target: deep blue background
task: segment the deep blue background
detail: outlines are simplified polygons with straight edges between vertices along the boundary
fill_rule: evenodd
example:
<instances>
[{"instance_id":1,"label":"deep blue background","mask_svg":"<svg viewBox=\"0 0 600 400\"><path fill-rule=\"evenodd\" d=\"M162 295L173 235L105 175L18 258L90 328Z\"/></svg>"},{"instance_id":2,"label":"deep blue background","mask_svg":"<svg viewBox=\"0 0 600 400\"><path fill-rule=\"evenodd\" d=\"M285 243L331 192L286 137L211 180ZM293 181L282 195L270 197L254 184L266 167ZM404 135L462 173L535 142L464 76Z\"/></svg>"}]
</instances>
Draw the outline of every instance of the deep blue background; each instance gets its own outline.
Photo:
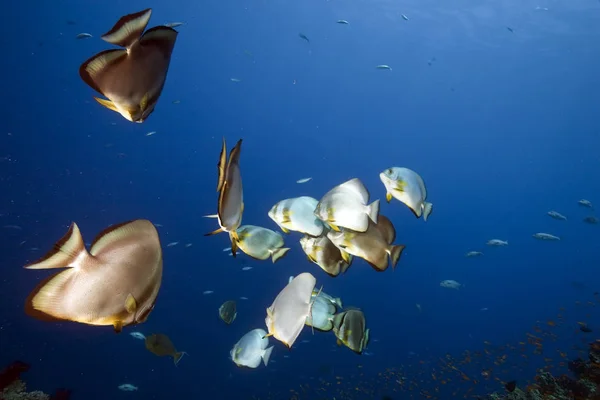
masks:
<instances>
[{"instance_id":1,"label":"deep blue background","mask_svg":"<svg viewBox=\"0 0 600 400\"><path fill-rule=\"evenodd\" d=\"M285 400L299 385L345 387L353 390L351 398L370 398L353 387L373 387L378 395L388 393L379 372L403 366L407 380L418 380L419 389L434 390L440 384L430 376L443 354L483 350L483 341L517 346L535 322L556 318L559 307L567 307L555 347L567 351L582 339L575 321L598 322L598 315L573 302L588 301L599 286L600 228L580 221L591 212L576 204L581 197L600 204L600 58L598 54L600 3L591 0L567 2L515 0L473 2L428 0L392 1L131 1L8 2L2 5L2 123L0 127L0 224L23 228L0 228L0 366L20 358L34 366L26 376L30 387L50 391L61 385L74 389L74 399L249 398L253 395ZM227 235L201 236L216 228L215 221L201 217L216 212L216 164L223 135L230 147L243 137L241 160L246 203L244 222L276 229L266 212L282 198L310 195L319 198L333 186L357 176L369 187L372 199L386 196L377 174L389 166L407 166L424 177L435 212L426 224L397 201L382 205L381 211L395 223L399 243L408 246L397 269L378 274L360 260L345 275L333 280L305 258L295 233L285 237L291 253L276 264L226 256ZM23 300L45 273L20 268L51 247L75 220L88 243L106 225L143 217L159 224L162 243L181 242L165 250L163 284L157 305L147 323L116 336L110 328L38 322L23 315ZM81 81L76 71L83 60L110 46L99 39L122 15L153 7L151 25L183 20L165 88L156 110L144 124L134 124L93 102L94 92ZM370 355L358 356L336 345L332 334L304 332L290 353L274 340L273 364L253 370L238 369L229 359L229 349L247 331L264 325L265 310L290 276L306 270L314 274L326 292L364 310L371 330ZM167 333L179 349L190 353L176 368L170 360L155 357L128 333L135 330ZM541 356L524 364L517 354L497 376L501 379L531 380ZM239 296L237 321L228 327L217 318L218 305ZM562 242L539 243L530 236L537 231L561 235ZM441 393L468 390L473 384L455 379ZM438 287L445 278L466 284L459 292ZM493 237L510 241L507 248L486 248L485 242ZM136 393L118 392L117 385L128 382L140 387ZM545 215L552 208L566 215L569 221L555 221ZM483 250L483 258L465 259L468 250ZM493 360L470 366L475 376ZM93 33L92 39L75 40L80 31ZM502 388L494 381L474 391ZM313 176L310 183L297 186L296 179ZM392 71L374 69L377 64L390 64ZM574 288L570 282L586 282L585 289ZM310 38L310 44L298 37L300 31ZM255 267L242 273L243 264Z\"/></svg>"}]
</instances>

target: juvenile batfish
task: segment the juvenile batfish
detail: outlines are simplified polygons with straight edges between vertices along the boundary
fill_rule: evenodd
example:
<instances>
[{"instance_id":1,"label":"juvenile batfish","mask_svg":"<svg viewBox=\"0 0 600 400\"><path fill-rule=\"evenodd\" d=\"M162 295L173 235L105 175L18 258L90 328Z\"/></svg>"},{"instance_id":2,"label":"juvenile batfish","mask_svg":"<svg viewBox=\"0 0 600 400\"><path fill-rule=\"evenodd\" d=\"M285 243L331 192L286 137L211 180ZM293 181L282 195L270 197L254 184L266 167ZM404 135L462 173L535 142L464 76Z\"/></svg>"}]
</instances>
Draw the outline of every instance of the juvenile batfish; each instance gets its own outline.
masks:
<instances>
[{"instance_id":1,"label":"juvenile batfish","mask_svg":"<svg viewBox=\"0 0 600 400\"><path fill-rule=\"evenodd\" d=\"M379 69L392 70L392 68L388 65L383 64L381 65L377 65L376 68Z\"/></svg>"},{"instance_id":2,"label":"juvenile batfish","mask_svg":"<svg viewBox=\"0 0 600 400\"><path fill-rule=\"evenodd\" d=\"M230 300L222 304L219 308L219 315L222 320L227 324L231 324L235 319L237 315L236 306L236 301Z\"/></svg>"},{"instance_id":3,"label":"juvenile batfish","mask_svg":"<svg viewBox=\"0 0 600 400\"><path fill-rule=\"evenodd\" d=\"M423 214L423 220L427 220L432 211L433 205L426 201L427 197L427 191L423 180L420 175L414 171L407 168L399 167L391 167L380 173L380 178L386 189L386 200L389 203L393 197L408 206L415 216L419 219Z\"/></svg>"},{"instance_id":4,"label":"juvenile batfish","mask_svg":"<svg viewBox=\"0 0 600 400\"><path fill-rule=\"evenodd\" d=\"M465 286L454 280L444 280L440 282L440 286L446 288L448 288L458 290L462 287Z\"/></svg>"},{"instance_id":5,"label":"juvenile batfish","mask_svg":"<svg viewBox=\"0 0 600 400\"><path fill-rule=\"evenodd\" d=\"M283 343L290 349L304 327L306 319L311 313L312 304L311 297L313 291L316 284L316 280L314 276L309 273L302 273L297 276L278 294L273 303L267 310L267 315L265 322L269 332L267 336L272 336Z\"/></svg>"},{"instance_id":6,"label":"juvenile batfish","mask_svg":"<svg viewBox=\"0 0 600 400\"><path fill-rule=\"evenodd\" d=\"M250 225L244 225L237 229L236 233L235 246L242 250L246 254L251 257L260 260L265 260L270 257L274 263L287 254L290 249L284 247L284 242L283 237L279 233L266 228Z\"/></svg>"},{"instance_id":7,"label":"juvenile batfish","mask_svg":"<svg viewBox=\"0 0 600 400\"><path fill-rule=\"evenodd\" d=\"M315 209L319 201L309 196L302 196L283 200L278 202L269 210L268 215L280 228L283 232L288 233L291 231L295 231L316 237L322 235L324 228L323 222L315 216Z\"/></svg>"},{"instance_id":8,"label":"juvenile batfish","mask_svg":"<svg viewBox=\"0 0 600 400\"><path fill-rule=\"evenodd\" d=\"M578 204L584 207L590 208L594 208L593 207L592 203L588 200L584 199L582 199L578 201Z\"/></svg>"},{"instance_id":9,"label":"juvenile batfish","mask_svg":"<svg viewBox=\"0 0 600 400\"><path fill-rule=\"evenodd\" d=\"M535 238L541 240L545 240L556 241L560 240L560 238L554 235L546 233L536 233L532 235Z\"/></svg>"},{"instance_id":10,"label":"juvenile batfish","mask_svg":"<svg viewBox=\"0 0 600 400\"><path fill-rule=\"evenodd\" d=\"M87 33L80 33L76 35L76 39L80 39L91 38L92 36L91 34Z\"/></svg>"},{"instance_id":11,"label":"juvenile batfish","mask_svg":"<svg viewBox=\"0 0 600 400\"><path fill-rule=\"evenodd\" d=\"M296 183L301 184L306 183L312 180L312 177L307 177L309 178L303 178L296 181Z\"/></svg>"},{"instance_id":12,"label":"juvenile batfish","mask_svg":"<svg viewBox=\"0 0 600 400\"><path fill-rule=\"evenodd\" d=\"M177 365L183 356L187 354L186 352L178 352L171 341L167 335L161 334L154 334L146 338L145 343L146 348L155 355L160 356L169 356L173 357L175 365Z\"/></svg>"},{"instance_id":13,"label":"juvenile batfish","mask_svg":"<svg viewBox=\"0 0 600 400\"><path fill-rule=\"evenodd\" d=\"M366 328L366 320L363 312L356 309L351 309L335 315L333 319L333 330L338 341L338 345L342 343L355 352L361 354L368 344L369 340L369 329Z\"/></svg>"},{"instance_id":14,"label":"juvenile batfish","mask_svg":"<svg viewBox=\"0 0 600 400\"><path fill-rule=\"evenodd\" d=\"M56 243L53 249L41 259L24 267L30 269L52 269L67 268L44 280L36 287L26 300L25 311L31 316L46 321L67 320L91 325L102 326L112 325L117 333L125 326L145 322L154 307L161 284L163 267L162 252L157 230L149 220L136 220L130 222L114 225L106 229L97 236L88 253L77 224L72 223L66 235Z\"/></svg>"},{"instance_id":15,"label":"juvenile batfish","mask_svg":"<svg viewBox=\"0 0 600 400\"><path fill-rule=\"evenodd\" d=\"M471 251L465 254L466 257L475 257L482 256L483 254L482 252L478 251Z\"/></svg>"},{"instance_id":16,"label":"juvenile batfish","mask_svg":"<svg viewBox=\"0 0 600 400\"><path fill-rule=\"evenodd\" d=\"M269 341L267 336L267 332L262 329L254 329L243 336L233 347L230 352L231 360L239 367L257 368L262 360L265 366L267 366L273 349L273 346L267 348Z\"/></svg>"},{"instance_id":17,"label":"juvenile batfish","mask_svg":"<svg viewBox=\"0 0 600 400\"><path fill-rule=\"evenodd\" d=\"M489 246L493 246L497 247L506 246L508 245L508 241L505 241L497 239L492 239L485 243Z\"/></svg>"},{"instance_id":18,"label":"juvenile batfish","mask_svg":"<svg viewBox=\"0 0 600 400\"><path fill-rule=\"evenodd\" d=\"M222 148L219 159L218 166L218 179L217 192L219 192L218 203L218 211L216 215L211 215L206 217L217 218L220 228L205 235L208 236L223 232L228 232L232 246L231 247L231 253L235 258L237 250L237 235L236 230L240 227L244 208L243 195L243 187L239 162L241 149L242 139L240 139L230 153L227 160L225 138L223 138Z\"/></svg>"},{"instance_id":19,"label":"juvenile batfish","mask_svg":"<svg viewBox=\"0 0 600 400\"><path fill-rule=\"evenodd\" d=\"M379 212L379 200L375 200L372 204L367 205L370 196L368 190L358 178L354 178L335 187L325 194L317 205L314 213L320 219L327 224L335 231L340 231L340 227L347 228L359 232L365 232L369 225L369 219L376 223Z\"/></svg>"},{"instance_id":20,"label":"juvenile batfish","mask_svg":"<svg viewBox=\"0 0 600 400\"><path fill-rule=\"evenodd\" d=\"M324 235L317 237L313 237L306 235L301 238L300 241L302 248L309 260L317 265L330 276L335 277L341 273L345 273L351 264L352 260L352 256L350 256L348 262L345 262L340 251L329 239L325 233Z\"/></svg>"},{"instance_id":21,"label":"juvenile batfish","mask_svg":"<svg viewBox=\"0 0 600 400\"><path fill-rule=\"evenodd\" d=\"M158 26L150 29L144 33L152 12L151 8L124 16L117 22L111 30L101 37L107 42L125 48L119 49L105 50L90 58L80 66L79 73L85 83L102 95L109 100L94 97L97 102L109 109L118 112L129 121L141 123L153 112L164 86L173 50L178 32L168 26Z\"/></svg>"},{"instance_id":22,"label":"juvenile batfish","mask_svg":"<svg viewBox=\"0 0 600 400\"><path fill-rule=\"evenodd\" d=\"M353 255L362 258L373 267L376 271L385 271L388 267L388 255L393 269L395 268L405 247L404 245L393 245L396 233L392 223L387 217L380 215L377 225L369 220L369 227L366 232L357 232L346 230L339 232L330 231L327 235L330 240L338 247L344 260L349 261L348 255Z\"/></svg>"},{"instance_id":23,"label":"juvenile batfish","mask_svg":"<svg viewBox=\"0 0 600 400\"><path fill-rule=\"evenodd\" d=\"M146 339L145 335L140 332L131 332L130 335L134 338L140 340L144 340Z\"/></svg>"},{"instance_id":24,"label":"juvenile batfish","mask_svg":"<svg viewBox=\"0 0 600 400\"><path fill-rule=\"evenodd\" d=\"M567 217L555 211L549 211L547 214L554 219L561 220L567 220Z\"/></svg>"}]
</instances>

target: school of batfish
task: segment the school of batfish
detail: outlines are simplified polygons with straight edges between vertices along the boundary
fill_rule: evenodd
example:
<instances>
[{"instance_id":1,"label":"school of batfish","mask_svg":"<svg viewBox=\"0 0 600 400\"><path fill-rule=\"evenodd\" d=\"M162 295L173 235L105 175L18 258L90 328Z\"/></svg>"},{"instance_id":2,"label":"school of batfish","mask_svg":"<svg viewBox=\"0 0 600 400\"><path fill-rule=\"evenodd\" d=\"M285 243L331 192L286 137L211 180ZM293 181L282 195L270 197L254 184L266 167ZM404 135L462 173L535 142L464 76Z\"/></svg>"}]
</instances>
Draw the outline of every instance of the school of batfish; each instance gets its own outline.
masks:
<instances>
[{"instance_id":1,"label":"school of batfish","mask_svg":"<svg viewBox=\"0 0 600 400\"><path fill-rule=\"evenodd\" d=\"M26 299L25 310L30 316L47 321L70 321L99 326L112 326L117 333L125 327L145 322L154 308L162 281L163 269L162 249L156 226L148 220L135 220L108 227L98 235L88 250L77 224L73 222L68 231L43 258L24 267L30 269L62 269L38 285ZM398 264L405 246L396 243L396 233L393 223L379 212L379 200L370 201L370 192L357 177L333 187L319 199L306 196L284 199L272 206L267 214L285 234L294 231L303 234L300 244L308 259L332 277L345 273L356 257L363 259L375 270L381 272ZM100 52L83 63L79 70L82 81L107 99L94 97L102 106L119 113L130 122L143 123L154 110L164 87L172 53L178 34L173 24L146 29L152 10L148 9L121 17L111 30L102 36L102 40L121 47ZM343 308L341 299L326 294L311 273L305 272L291 278L266 309L265 321L266 329L256 328L243 335L230 351L231 360L238 366L257 368L262 361L267 366L273 347L268 345L271 336L291 349L305 325L322 332L333 331L338 343L361 355L370 340L364 312L355 308ZM242 225L244 202L240 161L242 142L241 138L228 154L224 137L218 163L217 200L216 214L206 216L217 220L219 227L205 236L226 232L229 236L233 257L240 251L257 260L271 259L274 264L289 252L280 233L256 225ZM394 198L407 206L417 218L427 220L432 211L424 181L414 170L401 167L390 167L379 174L389 203ZM186 352L178 351L166 334L156 334L146 337L137 331L131 336L145 341L146 348L156 355L173 357L176 365ZM229 300L219 308L219 316L227 324L233 323L237 315L236 302ZM305 183L312 178L304 178L297 183Z\"/></svg>"}]
</instances>

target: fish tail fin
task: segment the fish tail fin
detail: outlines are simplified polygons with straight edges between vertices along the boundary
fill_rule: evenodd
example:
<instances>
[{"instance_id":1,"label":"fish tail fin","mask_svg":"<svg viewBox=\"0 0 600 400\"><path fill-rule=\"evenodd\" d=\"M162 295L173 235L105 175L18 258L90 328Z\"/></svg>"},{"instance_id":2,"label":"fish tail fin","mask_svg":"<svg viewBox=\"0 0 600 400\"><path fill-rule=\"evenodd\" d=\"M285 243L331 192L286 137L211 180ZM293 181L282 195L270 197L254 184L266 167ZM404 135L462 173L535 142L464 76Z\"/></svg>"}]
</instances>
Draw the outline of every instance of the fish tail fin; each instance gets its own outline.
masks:
<instances>
[{"instance_id":1,"label":"fish tail fin","mask_svg":"<svg viewBox=\"0 0 600 400\"><path fill-rule=\"evenodd\" d=\"M124 16L120 18L110 31L101 36L102 39L109 43L128 48L139 39L146 28L153 10L149 8L142 11Z\"/></svg>"},{"instance_id":2,"label":"fish tail fin","mask_svg":"<svg viewBox=\"0 0 600 400\"><path fill-rule=\"evenodd\" d=\"M370 219L375 223L377 223L379 212L380 202L379 198L372 203L368 206L368 210L367 212Z\"/></svg>"},{"instance_id":3,"label":"fish tail fin","mask_svg":"<svg viewBox=\"0 0 600 400\"><path fill-rule=\"evenodd\" d=\"M389 254L392 265L392 268L395 269L403 251L406 247L403 245L392 245L389 250Z\"/></svg>"},{"instance_id":4,"label":"fish tail fin","mask_svg":"<svg viewBox=\"0 0 600 400\"><path fill-rule=\"evenodd\" d=\"M273 350L274 346L271 346L269 347L263 351L262 357L265 367L268 366L268 363Z\"/></svg>"},{"instance_id":5,"label":"fish tail fin","mask_svg":"<svg viewBox=\"0 0 600 400\"><path fill-rule=\"evenodd\" d=\"M286 255L290 249L291 248L281 248L271 251L271 256L273 264L274 263Z\"/></svg>"},{"instance_id":6,"label":"fish tail fin","mask_svg":"<svg viewBox=\"0 0 600 400\"><path fill-rule=\"evenodd\" d=\"M38 260L25 266L24 268L31 269L52 269L69 267L74 268L81 267L85 262L90 260L91 257L87 251L81 234L77 224L73 222L70 227L67 233L54 245L53 249L44 256Z\"/></svg>"},{"instance_id":7,"label":"fish tail fin","mask_svg":"<svg viewBox=\"0 0 600 400\"><path fill-rule=\"evenodd\" d=\"M428 221L427 220L433 209L433 204L429 202L424 202L423 205L423 215L424 221Z\"/></svg>"},{"instance_id":8,"label":"fish tail fin","mask_svg":"<svg viewBox=\"0 0 600 400\"><path fill-rule=\"evenodd\" d=\"M184 351L180 352L177 352L173 355L174 363L177 366L179 362L182 358L184 355L188 355L188 353Z\"/></svg>"}]
</instances>

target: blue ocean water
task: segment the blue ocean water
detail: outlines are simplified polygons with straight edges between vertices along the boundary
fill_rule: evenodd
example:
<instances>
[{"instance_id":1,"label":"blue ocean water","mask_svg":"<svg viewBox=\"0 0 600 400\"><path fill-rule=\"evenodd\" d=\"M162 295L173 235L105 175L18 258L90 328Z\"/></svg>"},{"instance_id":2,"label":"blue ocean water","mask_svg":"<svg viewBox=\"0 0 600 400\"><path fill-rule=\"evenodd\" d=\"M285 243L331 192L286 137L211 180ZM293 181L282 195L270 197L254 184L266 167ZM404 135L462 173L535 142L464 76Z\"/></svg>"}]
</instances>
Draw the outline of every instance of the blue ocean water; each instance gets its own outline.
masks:
<instances>
[{"instance_id":1,"label":"blue ocean water","mask_svg":"<svg viewBox=\"0 0 600 400\"><path fill-rule=\"evenodd\" d=\"M600 102L599 3L591 0L566 2L545 0L465 1L324 1L288 2L275 0L183 2L82 2L60 1L41 4L12 2L3 6L3 123L0 132L0 365L20 359L33 365L25 377L30 388L50 392L59 386L73 389L73 399L269 398L346 399L437 397L443 399L503 390L501 380L524 384L560 350L576 356L574 345L594 339L578 330L577 320L598 325L598 315L588 303L599 286L600 227L581 222L595 211L577 205L581 198L600 204L600 128L597 117ZM294 233L284 236L290 254L275 264L221 252L229 244L227 235L202 236L218 227L203 215L216 213L217 161L223 136L230 147L243 138L241 161L245 200L244 223L278 229L266 214L278 200L303 195L319 198L335 185L358 176L397 228L397 242L407 245L397 269L378 273L358 259L345 274L333 279L307 260ZM144 217L157 224L164 250L164 277L156 307L147 322L116 335L110 327L92 327L71 323L46 323L27 317L22 310L25 297L49 271L24 270L22 266L45 254L75 220L88 243L107 225ZM99 39L122 15L153 7L151 26L182 20L165 87L155 112L142 124L134 124L97 104L76 71L85 59L111 46ZM253 370L237 368L229 358L229 350L246 331L264 327L265 310L291 275L310 271L325 291L364 311L372 337L365 355L337 346L333 334L305 330L291 351L276 341L271 364ZM395 199L387 205L379 172L391 166L405 166L420 172L435 210L426 223ZM175 367L170 359L156 357L128 333L136 330L145 334L164 333L189 354ZM519 348L537 322L549 339L541 356ZM230 327L219 320L217 308L229 299L238 299L238 317ZM454 375L443 360L464 360L464 351L482 355L461 366L469 380ZM538 242L530 236L537 231L560 235L561 242ZM454 279L466 285L457 291L438 286L443 279ZM507 248L488 248L485 243L493 237L509 241ZM555 221L545 214L552 209L567 215L568 221ZM135 392L121 392L116 387L127 382L140 388ZM485 255L471 260L463 254L480 249ZM481 372L489 368L499 380L481 378ZM80 32L92 33L92 39L74 39ZM493 361L505 354L509 358L501 367ZM295 180L310 176L314 179L300 186ZM452 379L440 384L440 370ZM378 64L388 64L393 70L376 70Z\"/></svg>"}]
</instances>

